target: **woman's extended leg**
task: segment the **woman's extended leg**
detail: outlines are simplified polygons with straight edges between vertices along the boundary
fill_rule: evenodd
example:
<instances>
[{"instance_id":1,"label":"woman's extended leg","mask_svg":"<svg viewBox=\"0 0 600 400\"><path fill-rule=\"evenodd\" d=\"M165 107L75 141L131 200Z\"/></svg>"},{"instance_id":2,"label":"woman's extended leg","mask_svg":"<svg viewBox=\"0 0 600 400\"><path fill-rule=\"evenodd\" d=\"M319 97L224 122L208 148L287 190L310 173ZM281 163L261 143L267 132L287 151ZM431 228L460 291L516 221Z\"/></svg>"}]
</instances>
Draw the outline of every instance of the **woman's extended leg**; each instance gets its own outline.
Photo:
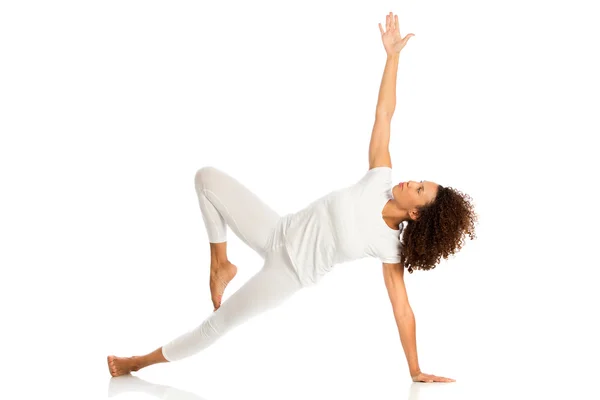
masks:
<instances>
[{"instance_id":1,"label":"woman's extended leg","mask_svg":"<svg viewBox=\"0 0 600 400\"><path fill-rule=\"evenodd\" d=\"M266 253L264 266L241 287L227 299L217 311L213 312L202 322L196 327L145 356L124 358L109 357L108 361L111 375L116 376L126 374L156 363L179 360L197 353L209 346L235 327L255 316L278 306L303 287L294 271L284 244Z\"/></svg>"},{"instance_id":2,"label":"woman's extended leg","mask_svg":"<svg viewBox=\"0 0 600 400\"><path fill-rule=\"evenodd\" d=\"M204 223L206 228L211 250L210 284L211 296L215 309L219 308L225 288L237 272L237 266L228 260L226 249L227 241L227 227L229 226L240 239L253 249L264 259L269 246L268 240L281 216L271 208L255 194L236 179L218 168L207 166L198 170L195 175L195 186Z\"/></svg>"}]
</instances>

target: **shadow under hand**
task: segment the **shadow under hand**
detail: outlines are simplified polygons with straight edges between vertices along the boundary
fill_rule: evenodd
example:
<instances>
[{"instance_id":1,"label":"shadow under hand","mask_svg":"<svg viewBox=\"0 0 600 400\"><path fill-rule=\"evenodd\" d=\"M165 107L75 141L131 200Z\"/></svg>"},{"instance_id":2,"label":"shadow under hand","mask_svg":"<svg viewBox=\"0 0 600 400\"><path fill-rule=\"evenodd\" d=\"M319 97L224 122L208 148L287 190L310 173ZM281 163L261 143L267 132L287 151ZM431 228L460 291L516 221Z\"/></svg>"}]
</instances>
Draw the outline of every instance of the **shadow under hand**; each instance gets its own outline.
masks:
<instances>
[{"instance_id":1,"label":"shadow under hand","mask_svg":"<svg viewBox=\"0 0 600 400\"><path fill-rule=\"evenodd\" d=\"M412 382L409 391L408 400L420 400L422 393L424 398L445 398L443 399L459 398L456 391L456 386L451 383L455 382L433 382L429 383L421 382Z\"/></svg>"},{"instance_id":2,"label":"shadow under hand","mask_svg":"<svg viewBox=\"0 0 600 400\"><path fill-rule=\"evenodd\" d=\"M122 375L124 376L111 377L108 388L108 396L111 397L124 393L142 393L151 395L163 400L206 400L206 399L196 394L165 385L151 383L133 375Z\"/></svg>"}]
</instances>

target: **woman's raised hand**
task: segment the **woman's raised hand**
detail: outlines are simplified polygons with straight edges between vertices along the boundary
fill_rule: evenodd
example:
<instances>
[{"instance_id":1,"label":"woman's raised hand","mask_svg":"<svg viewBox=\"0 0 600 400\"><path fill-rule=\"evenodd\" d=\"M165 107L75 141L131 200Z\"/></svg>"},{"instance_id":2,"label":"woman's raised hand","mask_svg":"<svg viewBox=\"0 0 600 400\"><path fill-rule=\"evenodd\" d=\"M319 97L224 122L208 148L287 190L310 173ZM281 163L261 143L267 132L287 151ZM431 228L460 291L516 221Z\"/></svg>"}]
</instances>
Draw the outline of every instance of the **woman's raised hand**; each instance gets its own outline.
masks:
<instances>
[{"instance_id":1,"label":"woman's raised hand","mask_svg":"<svg viewBox=\"0 0 600 400\"><path fill-rule=\"evenodd\" d=\"M399 24L397 15L393 15L391 11L386 17L386 28L385 33L382 27L381 23L379 23L379 28L381 32L383 44L386 51L388 55L398 54L404 47L408 41L409 38L416 35L411 33L407 34L404 38L401 38Z\"/></svg>"}]
</instances>

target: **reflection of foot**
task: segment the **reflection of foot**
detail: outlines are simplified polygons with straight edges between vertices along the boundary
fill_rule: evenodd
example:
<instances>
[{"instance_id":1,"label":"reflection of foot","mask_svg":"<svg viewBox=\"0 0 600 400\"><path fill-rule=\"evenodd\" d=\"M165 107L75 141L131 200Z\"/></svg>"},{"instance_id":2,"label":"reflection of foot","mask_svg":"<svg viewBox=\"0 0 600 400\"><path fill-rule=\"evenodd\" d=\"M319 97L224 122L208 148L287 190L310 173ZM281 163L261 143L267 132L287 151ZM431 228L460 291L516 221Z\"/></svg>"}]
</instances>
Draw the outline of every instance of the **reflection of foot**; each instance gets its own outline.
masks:
<instances>
[{"instance_id":1,"label":"reflection of foot","mask_svg":"<svg viewBox=\"0 0 600 400\"><path fill-rule=\"evenodd\" d=\"M210 278L210 284L211 298L216 311L220 307L223 294L226 287L230 281L234 278L237 273L237 266L236 266L230 262L218 265L211 265Z\"/></svg>"},{"instance_id":2,"label":"reflection of foot","mask_svg":"<svg viewBox=\"0 0 600 400\"><path fill-rule=\"evenodd\" d=\"M112 355L107 357L107 361L110 373L114 377L128 374L132 371L137 371L138 369L137 363L133 357L117 357Z\"/></svg>"},{"instance_id":3,"label":"reflection of foot","mask_svg":"<svg viewBox=\"0 0 600 400\"><path fill-rule=\"evenodd\" d=\"M111 397L130 391L136 391L140 386L146 384L146 385L151 385L138 377L129 374L122 376L116 377L112 377L109 382L108 396Z\"/></svg>"},{"instance_id":4,"label":"reflection of foot","mask_svg":"<svg viewBox=\"0 0 600 400\"><path fill-rule=\"evenodd\" d=\"M150 395L160 399L195 400L206 400L203 398L196 394L178 389L169 386L151 383L144 380L136 376L130 375L123 375L125 376L113 377L109 380L108 397L112 397L120 394L129 392L138 393L142 393Z\"/></svg>"}]
</instances>

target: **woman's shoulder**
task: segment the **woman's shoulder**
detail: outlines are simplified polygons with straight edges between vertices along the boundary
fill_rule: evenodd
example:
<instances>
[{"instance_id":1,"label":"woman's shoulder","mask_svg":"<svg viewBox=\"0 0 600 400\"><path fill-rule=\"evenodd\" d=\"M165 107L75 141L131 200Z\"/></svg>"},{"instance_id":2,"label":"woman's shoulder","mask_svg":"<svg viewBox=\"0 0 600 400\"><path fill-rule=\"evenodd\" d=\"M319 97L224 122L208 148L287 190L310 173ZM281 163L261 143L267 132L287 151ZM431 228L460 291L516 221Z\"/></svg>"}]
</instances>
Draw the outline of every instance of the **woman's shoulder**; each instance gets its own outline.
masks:
<instances>
[{"instance_id":1,"label":"woman's shoulder","mask_svg":"<svg viewBox=\"0 0 600 400\"><path fill-rule=\"evenodd\" d=\"M391 182L392 170L389 166L378 166L370 169L366 171L361 180L361 181L365 181L372 182L370 181L381 182Z\"/></svg>"}]
</instances>

